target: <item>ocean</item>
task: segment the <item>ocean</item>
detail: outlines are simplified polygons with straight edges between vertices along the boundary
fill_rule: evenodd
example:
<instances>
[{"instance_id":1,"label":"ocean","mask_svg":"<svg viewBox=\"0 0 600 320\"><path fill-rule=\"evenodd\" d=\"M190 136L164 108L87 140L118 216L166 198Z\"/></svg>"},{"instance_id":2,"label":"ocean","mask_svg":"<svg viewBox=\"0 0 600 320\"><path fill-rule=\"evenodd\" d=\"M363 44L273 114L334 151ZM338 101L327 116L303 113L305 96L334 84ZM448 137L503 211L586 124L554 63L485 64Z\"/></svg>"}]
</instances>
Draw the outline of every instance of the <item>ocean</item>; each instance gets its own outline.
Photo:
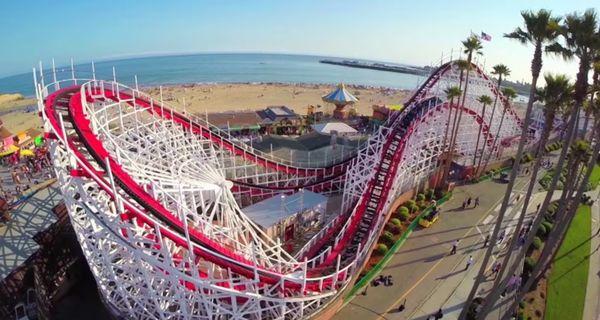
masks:
<instances>
[{"instance_id":1,"label":"ocean","mask_svg":"<svg viewBox=\"0 0 600 320\"><path fill-rule=\"evenodd\" d=\"M423 77L415 75L346 67L319 63L319 60L332 57L301 55L275 54L258 54L225 53L221 54L204 54L157 56L95 62L97 78L112 79L112 66L116 69L117 81L130 85L134 83L134 76L137 75L139 85L146 86L191 83L235 83L262 82L335 84L341 82L350 84L413 90L424 81ZM30 97L34 95L32 72L0 78L0 93L20 93ZM91 64L81 64L75 66L76 78L91 78ZM62 66L57 68L58 79L71 77L70 67ZM49 61L43 61L46 84L52 78Z\"/></svg>"}]
</instances>

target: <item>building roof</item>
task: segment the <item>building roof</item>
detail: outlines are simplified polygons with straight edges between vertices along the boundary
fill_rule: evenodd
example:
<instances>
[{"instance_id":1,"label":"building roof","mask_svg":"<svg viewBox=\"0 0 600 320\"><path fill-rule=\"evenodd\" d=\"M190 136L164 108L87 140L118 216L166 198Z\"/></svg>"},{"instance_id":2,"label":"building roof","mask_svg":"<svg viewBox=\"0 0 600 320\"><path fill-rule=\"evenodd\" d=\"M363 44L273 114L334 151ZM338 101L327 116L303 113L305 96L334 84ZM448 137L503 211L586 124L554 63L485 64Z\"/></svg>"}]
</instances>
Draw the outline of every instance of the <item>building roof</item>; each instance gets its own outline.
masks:
<instances>
[{"instance_id":1,"label":"building roof","mask_svg":"<svg viewBox=\"0 0 600 320\"><path fill-rule=\"evenodd\" d=\"M1 128L0 126L0 139L2 139L2 140L10 137L13 136L13 132L12 134L9 130L2 126Z\"/></svg>"},{"instance_id":2,"label":"building roof","mask_svg":"<svg viewBox=\"0 0 600 320\"><path fill-rule=\"evenodd\" d=\"M269 119L272 121L283 119L298 119L299 115L292 110L286 106L272 106L260 111L256 113L264 120Z\"/></svg>"},{"instance_id":3,"label":"building roof","mask_svg":"<svg viewBox=\"0 0 600 320\"><path fill-rule=\"evenodd\" d=\"M256 129L260 127L261 119L255 111L227 111L229 112L213 113L208 114L208 121L212 124L216 126L221 128L225 128L229 125L231 129Z\"/></svg>"},{"instance_id":4,"label":"building roof","mask_svg":"<svg viewBox=\"0 0 600 320\"><path fill-rule=\"evenodd\" d=\"M340 122L329 122L327 123L323 123L311 125L312 129L321 134L331 134L331 131L336 131L339 133L357 133L357 130L344 123Z\"/></svg>"},{"instance_id":5,"label":"building roof","mask_svg":"<svg viewBox=\"0 0 600 320\"><path fill-rule=\"evenodd\" d=\"M305 209L315 208L321 205L321 210L325 210L325 208L328 198L320 194L305 190L290 195L286 195L283 201L280 195L275 196L256 203L243 209L244 213L257 224L266 229L276 224L283 219L290 217L300 212Z\"/></svg>"},{"instance_id":6,"label":"building roof","mask_svg":"<svg viewBox=\"0 0 600 320\"><path fill-rule=\"evenodd\" d=\"M322 97L323 101L336 104L342 104L344 105L349 104L353 104L359 100L355 97L345 89L344 83L340 83L335 90L328 94Z\"/></svg>"}]
</instances>

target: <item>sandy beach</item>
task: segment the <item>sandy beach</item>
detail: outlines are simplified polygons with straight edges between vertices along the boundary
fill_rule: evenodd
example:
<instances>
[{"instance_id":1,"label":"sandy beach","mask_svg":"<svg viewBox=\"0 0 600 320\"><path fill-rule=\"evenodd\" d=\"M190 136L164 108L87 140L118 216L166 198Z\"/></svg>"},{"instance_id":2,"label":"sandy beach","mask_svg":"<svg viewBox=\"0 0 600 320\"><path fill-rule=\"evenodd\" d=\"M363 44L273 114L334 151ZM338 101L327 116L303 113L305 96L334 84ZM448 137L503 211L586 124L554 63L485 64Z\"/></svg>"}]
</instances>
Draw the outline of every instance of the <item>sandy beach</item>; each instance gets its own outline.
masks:
<instances>
[{"instance_id":1,"label":"sandy beach","mask_svg":"<svg viewBox=\"0 0 600 320\"><path fill-rule=\"evenodd\" d=\"M322 105L321 111L333 111L333 105L325 103L320 98L336 87L332 85L288 84L253 84L241 83L239 84L199 84L169 85L163 87L163 97L166 103L181 110L185 99L186 109L191 112L203 113L206 111L210 113L235 110L253 110L262 109L268 106L277 106L284 105L290 107L300 114L306 114L307 105ZM400 104L407 98L409 92L405 90L356 86L347 86L348 90L360 100L355 106L358 114L372 115L372 104ZM36 112L24 112L26 106L35 105L35 100L31 99L0 103L0 111L16 110L0 115L5 127L13 133L25 130L31 127L41 128L41 121ZM158 87L146 87L141 90L159 99L160 95Z\"/></svg>"},{"instance_id":2,"label":"sandy beach","mask_svg":"<svg viewBox=\"0 0 600 320\"><path fill-rule=\"evenodd\" d=\"M319 110L330 113L333 109L333 105L323 102L320 98L335 88L333 85L289 84L255 84L241 83L239 84L199 84L169 85L163 87L163 98L166 103L178 109L182 109L184 99L187 111L203 114L205 111L210 113L237 110L253 110L262 109L268 106L288 106L300 114L306 114L307 105L323 106ZM404 102L411 93L405 90L346 85L347 89L360 100L355 105L357 114L372 116L372 104L398 104ZM41 128L41 121L36 112L24 112L27 106L35 105L35 99L24 99L0 104L0 118L7 129L14 133L25 130L31 127ZM143 91L159 99L159 87L144 87ZM518 112L523 109L516 105Z\"/></svg>"},{"instance_id":3,"label":"sandy beach","mask_svg":"<svg viewBox=\"0 0 600 320\"><path fill-rule=\"evenodd\" d=\"M321 111L333 111L333 105L325 103L320 98L336 88L331 85L284 84L191 84L187 85L167 86L163 87L163 100L179 109L183 106L184 99L187 111L200 113L209 112L219 112L233 110L253 110L262 109L268 106L279 106L284 105L289 107L299 114L306 114L307 105L322 106ZM353 86L346 85L346 88L360 100L355 105L357 113L372 116L372 104L401 104L408 96L410 91L394 89ZM142 90L159 99L159 88L145 88Z\"/></svg>"}]
</instances>

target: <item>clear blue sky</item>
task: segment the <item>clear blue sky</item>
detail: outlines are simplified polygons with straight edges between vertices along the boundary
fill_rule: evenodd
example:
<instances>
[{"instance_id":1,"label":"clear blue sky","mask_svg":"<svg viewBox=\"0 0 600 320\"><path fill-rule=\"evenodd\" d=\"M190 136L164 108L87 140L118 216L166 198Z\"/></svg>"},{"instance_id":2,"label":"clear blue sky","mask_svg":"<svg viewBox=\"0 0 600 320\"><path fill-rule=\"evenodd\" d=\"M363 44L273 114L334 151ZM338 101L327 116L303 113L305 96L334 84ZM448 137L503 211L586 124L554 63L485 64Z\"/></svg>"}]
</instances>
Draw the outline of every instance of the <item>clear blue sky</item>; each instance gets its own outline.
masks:
<instances>
[{"instance_id":1,"label":"clear blue sky","mask_svg":"<svg viewBox=\"0 0 600 320\"><path fill-rule=\"evenodd\" d=\"M81 1L77 0L45 1L3 1L0 12L0 26L3 46L0 52L0 76L29 72L39 59L48 61L52 58L64 65L71 56L77 62L147 54L209 52L271 52L316 54L374 59L403 63L428 64L453 48L472 31L478 33L483 30L493 36L492 42L484 42L486 66L503 62L513 70L512 80L529 80L529 64L532 49L501 37L502 33L507 32L522 24L519 12L524 9L548 8L558 15L592 7L600 8L600 0L458 1L429 0L409 1L355 1L351 0L277 1L216 0L212 1ZM574 74L575 66L558 59L546 59L544 71L556 71Z\"/></svg>"}]
</instances>

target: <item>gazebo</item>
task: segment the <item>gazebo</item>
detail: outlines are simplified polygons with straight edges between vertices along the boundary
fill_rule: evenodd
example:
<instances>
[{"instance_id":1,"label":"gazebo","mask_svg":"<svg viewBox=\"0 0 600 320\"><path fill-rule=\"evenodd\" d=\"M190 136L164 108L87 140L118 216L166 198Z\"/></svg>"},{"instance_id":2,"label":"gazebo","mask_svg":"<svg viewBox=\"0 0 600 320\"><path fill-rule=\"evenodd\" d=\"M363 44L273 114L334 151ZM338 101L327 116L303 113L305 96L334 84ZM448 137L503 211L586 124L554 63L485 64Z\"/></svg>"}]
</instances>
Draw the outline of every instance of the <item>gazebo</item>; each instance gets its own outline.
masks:
<instances>
[{"instance_id":1,"label":"gazebo","mask_svg":"<svg viewBox=\"0 0 600 320\"><path fill-rule=\"evenodd\" d=\"M334 118L341 119L347 119L347 110L343 109L347 105L351 105L358 101L358 98L354 97L352 94L347 91L343 83L340 83L335 90L328 94L322 97L323 101L334 104L336 107L333 113Z\"/></svg>"}]
</instances>

